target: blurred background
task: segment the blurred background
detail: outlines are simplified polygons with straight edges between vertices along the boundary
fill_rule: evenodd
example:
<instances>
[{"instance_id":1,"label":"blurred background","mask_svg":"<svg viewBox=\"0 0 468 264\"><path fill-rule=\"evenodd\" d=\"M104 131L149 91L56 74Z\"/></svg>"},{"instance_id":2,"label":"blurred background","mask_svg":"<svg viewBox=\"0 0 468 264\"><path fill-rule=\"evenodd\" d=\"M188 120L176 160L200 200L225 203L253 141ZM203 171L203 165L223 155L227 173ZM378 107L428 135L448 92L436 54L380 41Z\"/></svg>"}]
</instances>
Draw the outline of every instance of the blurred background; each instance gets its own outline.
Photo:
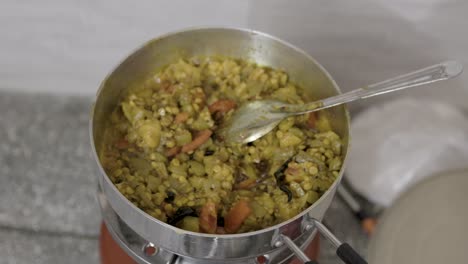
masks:
<instances>
[{"instance_id":1,"label":"blurred background","mask_svg":"<svg viewBox=\"0 0 468 264\"><path fill-rule=\"evenodd\" d=\"M449 59L455 59L468 66L468 38L466 34L468 2L460 0L361 0L311 1L249 0L233 1L223 0L173 1L147 0L135 1L113 0L28 1L2 0L0 6L0 263L98 263L98 244L100 217L95 198L97 172L90 151L87 126L89 109L100 82L111 69L142 43L162 34L187 27L208 26L229 26L255 29L277 36L305 50L320 62L331 74L342 89L346 91ZM384 101L405 96L437 100L465 110L468 93L468 74L464 73L459 78L427 87L359 102L351 104L352 115ZM325 220L341 239L348 241L363 254L367 252L368 238L344 202L336 199ZM339 263L331 248L324 247L321 256L321 263Z\"/></svg>"},{"instance_id":2,"label":"blurred background","mask_svg":"<svg viewBox=\"0 0 468 264\"><path fill-rule=\"evenodd\" d=\"M292 2L275 0L241 1L216 1L204 0L189 2L181 0L169 1L117 1L23 1L3 0L0 12L2 41L0 53L0 74L3 90L93 95L102 78L125 56L146 41L162 34L183 28L210 25L252 28L278 36L304 49L325 66L344 90L350 89L445 59L457 59L464 63L468 62L467 46L468 40L463 31L467 23L464 15L468 7L464 1L450 0L407 0L387 1L383 0L333 1L314 1L296 0ZM438 97L451 98L458 102L467 91L460 85L443 83L454 88L430 91ZM468 81L464 74L457 82Z\"/></svg>"}]
</instances>

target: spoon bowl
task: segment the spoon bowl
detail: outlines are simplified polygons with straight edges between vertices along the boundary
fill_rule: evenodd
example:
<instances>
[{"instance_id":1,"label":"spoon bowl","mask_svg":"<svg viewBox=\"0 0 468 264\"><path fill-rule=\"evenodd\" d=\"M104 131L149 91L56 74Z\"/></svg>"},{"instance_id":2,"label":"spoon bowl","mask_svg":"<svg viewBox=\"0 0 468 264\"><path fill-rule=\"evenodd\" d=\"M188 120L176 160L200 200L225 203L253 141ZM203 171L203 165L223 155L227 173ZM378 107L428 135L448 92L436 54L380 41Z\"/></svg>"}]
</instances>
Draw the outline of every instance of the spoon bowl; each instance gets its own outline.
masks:
<instances>
[{"instance_id":1,"label":"spoon bowl","mask_svg":"<svg viewBox=\"0 0 468 264\"><path fill-rule=\"evenodd\" d=\"M283 112L278 112L278 110L288 105L285 103L273 100L258 100L256 101L252 101L242 105L234 112L232 117L223 126L220 130L220 133L227 142L246 143L254 141L275 128L282 120L290 115L290 114Z\"/></svg>"}]
</instances>

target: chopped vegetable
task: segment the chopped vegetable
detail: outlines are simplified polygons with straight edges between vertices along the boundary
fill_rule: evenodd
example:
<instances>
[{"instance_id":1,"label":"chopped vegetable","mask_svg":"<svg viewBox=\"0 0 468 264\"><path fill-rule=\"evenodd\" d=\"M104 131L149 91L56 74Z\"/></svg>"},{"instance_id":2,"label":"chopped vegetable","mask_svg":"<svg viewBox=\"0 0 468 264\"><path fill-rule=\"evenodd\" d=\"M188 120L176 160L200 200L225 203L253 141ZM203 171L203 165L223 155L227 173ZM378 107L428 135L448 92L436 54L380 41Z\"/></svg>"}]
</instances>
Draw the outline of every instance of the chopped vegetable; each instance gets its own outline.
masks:
<instances>
[{"instance_id":1,"label":"chopped vegetable","mask_svg":"<svg viewBox=\"0 0 468 264\"><path fill-rule=\"evenodd\" d=\"M274 174L274 176L277 182L282 182L284 179L284 173L287 168L288 168L288 164L291 162L292 158L293 157L291 157L282 164L277 170Z\"/></svg>"},{"instance_id":2,"label":"chopped vegetable","mask_svg":"<svg viewBox=\"0 0 468 264\"><path fill-rule=\"evenodd\" d=\"M155 120L146 120L142 125L138 127L137 132L141 138L143 142L142 143L143 145L151 148L155 148L159 146L161 134L161 126L159 122Z\"/></svg>"},{"instance_id":3,"label":"chopped vegetable","mask_svg":"<svg viewBox=\"0 0 468 264\"><path fill-rule=\"evenodd\" d=\"M251 178L246 180L245 180L235 185L234 189L249 189L253 187L257 184L257 180L255 179Z\"/></svg>"},{"instance_id":4,"label":"chopped vegetable","mask_svg":"<svg viewBox=\"0 0 468 264\"><path fill-rule=\"evenodd\" d=\"M192 137L191 133L187 130L180 130L182 131L177 131L174 136L176 143L178 146L182 146L187 144L191 142L192 141Z\"/></svg>"},{"instance_id":5,"label":"chopped vegetable","mask_svg":"<svg viewBox=\"0 0 468 264\"><path fill-rule=\"evenodd\" d=\"M320 132L324 132L331 131L332 129L331 125L328 119L323 112L320 112L320 114L318 114L318 117L316 121L316 127Z\"/></svg>"},{"instance_id":6,"label":"chopped vegetable","mask_svg":"<svg viewBox=\"0 0 468 264\"><path fill-rule=\"evenodd\" d=\"M189 216L185 216L187 217L183 218L179 225L180 228L185 230L195 232L199 232L199 218L197 217Z\"/></svg>"},{"instance_id":7,"label":"chopped vegetable","mask_svg":"<svg viewBox=\"0 0 468 264\"><path fill-rule=\"evenodd\" d=\"M130 123L134 124L138 121L143 119L146 115L147 114L145 110L144 109L137 106L132 102L128 103L129 102L122 102L122 110L126 118L127 118Z\"/></svg>"},{"instance_id":8,"label":"chopped vegetable","mask_svg":"<svg viewBox=\"0 0 468 264\"><path fill-rule=\"evenodd\" d=\"M292 157L282 164L274 174L277 184L280 190L284 192L287 195L288 199L287 201L290 202L292 199L292 193L288 186L285 183L285 179L286 179L285 175L285 171L287 170L289 164L292 160L293 159Z\"/></svg>"},{"instance_id":9,"label":"chopped vegetable","mask_svg":"<svg viewBox=\"0 0 468 264\"><path fill-rule=\"evenodd\" d=\"M202 207L200 214L199 221L199 228L201 232L206 233L212 234L216 233L217 223L217 217L216 206L213 202L209 201Z\"/></svg>"},{"instance_id":10,"label":"chopped vegetable","mask_svg":"<svg viewBox=\"0 0 468 264\"><path fill-rule=\"evenodd\" d=\"M212 113L218 112L225 113L232 109L233 109L236 107L236 103L234 101L225 99L220 99L222 100L219 100L209 106L209 111Z\"/></svg>"},{"instance_id":11,"label":"chopped vegetable","mask_svg":"<svg viewBox=\"0 0 468 264\"><path fill-rule=\"evenodd\" d=\"M288 197L287 201L290 202L292 199L292 193L290 189L289 189L287 185L283 184L281 184L280 186L279 184L279 189L284 192L287 196Z\"/></svg>"},{"instance_id":12,"label":"chopped vegetable","mask_svg":"<svg viewBox=\"0 0 468 264\"><path fill-rule=\"evenodd\" d=\"M196 216L196 214L195 210L189 207L180 207L171 218L168 219L168 223L172 225L175 225L185 217L188 216Z\"/></svg>"},{"instance_id":13,"label":"chopped vegetable","mask_svg":"<svg viewBox=\"0 0 468 264\"><path fill-rule=\"evenodd\" d=\"M310 112L308 118L307 123L307 127L311 129L315 128L317 120L316 113L317 112Z\"/></svg>"},{"instance_id":14,"label":"chopped vegetable","mask_svg":"<svg viewBox=\"0 0 468 264\"><path fill-rule=\"evenodd\" d=\"M166 155L167 157L171 157L175 156L181 151L181 147L174 147L172 148L171 148L166 151Z\"/></svg>"},{"instance_id":15,"label":"chopped vegetable","mask_svg":"<svg viewBox=\"0 0 468 264\"><path fill-rule=\"evenodd\" d=\"M130 145L130 143L125 139L120 139L115 142L116 149L117 148L122 150L127 149Z\"/></svg>"},{"instance_id":16,"label":"chopped vegetable","mask_svg":"<svg viewBox=\"0 0 468 264\"><path fill-rule=\"evenodd\" d=\"M196 149L208 140L212 134L212 131L210 130L202 130L204 131L200 131L192 142L187 144L182 147L181 151L185 153L188 152L192 151Z\"/></svg>"},{"instance_id":17,"label":"chopped vegetable","mask_svg":"<svg viewBox=\"0 0 468 264\"><path fill-rule=\"evenodd\" d=\"M224 228L227 233L236 233L239 229L243 223L246 218L252 213L252 211L247 201L245 200L239 200L231 209L228 213L225 218L225 223Z\"/></svg>"},{"instance_id":18,"label":"chopped vegetable","mask_svg":"<svg viewBox=\"0 0 468 264\"><path fill-rule=\"evenodd\" d=\"M147 175L152 169L151 163L148 161L140 157L130 157L128 161L129 166L133 171L137 171L142 175Z\"/></svg>"},{"instance_id":19,"label":"chopped vegetable","mask_svg":"<svg viewBox=\"0 0 468 264\"><path fill-rule=\"evenodd\" d=\"M189 118L189 114L186 112L182 112L178 114L175 117L174 122L177 124L183 123L184 122Z\"/></svg>"}]
</instances>

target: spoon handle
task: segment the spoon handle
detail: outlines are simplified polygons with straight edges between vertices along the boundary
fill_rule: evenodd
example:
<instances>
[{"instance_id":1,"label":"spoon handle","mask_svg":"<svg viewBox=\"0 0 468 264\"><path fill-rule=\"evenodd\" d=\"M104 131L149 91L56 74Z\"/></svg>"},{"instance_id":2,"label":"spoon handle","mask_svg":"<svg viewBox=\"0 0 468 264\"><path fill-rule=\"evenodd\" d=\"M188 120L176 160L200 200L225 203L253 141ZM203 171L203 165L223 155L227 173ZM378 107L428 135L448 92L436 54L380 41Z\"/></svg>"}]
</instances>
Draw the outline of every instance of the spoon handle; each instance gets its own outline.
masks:
<instances>
[{"instance_id":1,"label":"spoon handle","mask_svg":"<svg viewBox=\"0 0 468 264\"><path fill-rule=\"evenodd\" d=\"M307 104L303 105L293 105L287 106L282 109L286 112L293 114L297 114L320 110L356 100L370 97L390 92L418 86L438 81L445 80L455 77L463 71L463 67L459 62L453 61L447 61L442 63L438 64L390 79L353 90L349 92Z\"/></svg>"}]
</instances>

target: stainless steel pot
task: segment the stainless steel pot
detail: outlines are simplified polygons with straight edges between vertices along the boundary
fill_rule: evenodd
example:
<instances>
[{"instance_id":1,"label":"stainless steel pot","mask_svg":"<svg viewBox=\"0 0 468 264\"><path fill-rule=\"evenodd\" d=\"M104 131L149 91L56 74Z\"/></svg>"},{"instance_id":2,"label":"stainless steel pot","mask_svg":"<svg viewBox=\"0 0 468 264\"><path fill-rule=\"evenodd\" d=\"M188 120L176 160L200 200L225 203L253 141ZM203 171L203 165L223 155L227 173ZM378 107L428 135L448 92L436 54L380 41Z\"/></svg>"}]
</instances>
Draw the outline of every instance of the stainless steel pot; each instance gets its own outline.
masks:
<instances>
[{"instance_id":1,"label":"stainless steel pot","mask_svg":"<svg viewBox=\"0 0 468 264\"><path fill-rule=\"evenodd\" d=\"M325 69L306 53L288 43L263 33L251 30L226 28L201 28L187 30L169 34L150 41L127 57L103 82L98 92L95 104L92 110L90 125L91 140L95 157L100 169L99 184L103 199L101 199L106 222L109 226L113 220L106 219L106 209L111 208L122 222L143 239L154 243L157 247L180 256L186 256L197 259L226 260L240 260L286 250L286 246L294 248L294 240L299 246L309 240L317 232L315 227L324 228L320 223L334 196L343 174L343 168L334 184L330 188L318 201L295 217L280 224L254 232L230 235L214 235L189 232L164 223L150 216L129 202L116 188L107 176L100 163L98 155L102 148L103 128L124 90L131 86L136 85L160 68L182 57L197 55L220 55L252 60L260 64L287 70L292 80L305 87L310 99L327 97L340 93L338 86ZM345 157L348 150L349 130L349 117L346 107L340 106L326 111L330 116L332 128L343 138Z\"/></svg>"}]
</instances>

